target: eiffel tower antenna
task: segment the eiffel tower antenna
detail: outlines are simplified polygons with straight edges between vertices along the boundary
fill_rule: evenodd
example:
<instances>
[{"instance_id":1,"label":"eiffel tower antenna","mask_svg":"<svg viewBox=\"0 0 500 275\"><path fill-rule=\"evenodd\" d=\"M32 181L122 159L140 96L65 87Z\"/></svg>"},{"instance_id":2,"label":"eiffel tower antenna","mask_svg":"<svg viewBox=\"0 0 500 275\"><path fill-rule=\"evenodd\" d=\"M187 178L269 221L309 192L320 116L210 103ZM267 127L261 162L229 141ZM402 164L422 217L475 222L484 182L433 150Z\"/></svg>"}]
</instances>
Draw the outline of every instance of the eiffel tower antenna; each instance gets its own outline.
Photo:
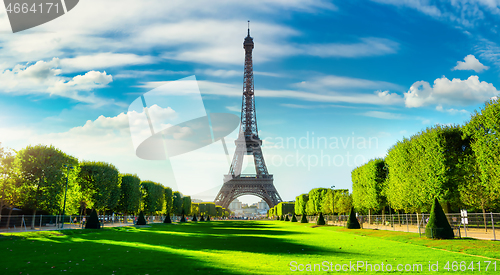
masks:
<instances>
[{"instance_id":1,"label":"eiffel tower antenna","mask_svg":"<svg viewBox=\"0 0 500 275\"><path fill-rule=\"evenodd\" d=\"M268 172L264 159L261 147L262 141L259 137L257 125L255 102L252 53L254 46L253 38L250 37L249 20L248 23L248 35L244 39L245 59L243 89L241 117L240 129L238 138L235 142L236 148L232 162L228 174L224 176L224 184L215 199L215 203L225 208L236 198L243 195L254 195L264 200L271 208L282 201L273 183L273 175ZM256 174L249 175L245 174L241 174L244 155L253 155Z\"/></svg>"}]
</instances>

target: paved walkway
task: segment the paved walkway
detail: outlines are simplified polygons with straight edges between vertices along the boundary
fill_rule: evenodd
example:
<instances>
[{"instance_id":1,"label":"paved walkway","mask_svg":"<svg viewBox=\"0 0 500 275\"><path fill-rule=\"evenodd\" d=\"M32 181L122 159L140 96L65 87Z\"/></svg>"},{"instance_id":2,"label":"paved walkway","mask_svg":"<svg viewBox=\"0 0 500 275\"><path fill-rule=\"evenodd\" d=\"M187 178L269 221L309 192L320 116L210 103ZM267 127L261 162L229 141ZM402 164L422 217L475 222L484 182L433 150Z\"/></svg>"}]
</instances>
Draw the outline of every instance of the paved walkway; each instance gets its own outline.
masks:
<instances>
[{"instance_id":1,"label":"paved walkway","mask_svg":"<svg viewBox=\"0 0 500 275\"><path fill-rule=\"evenodd\" d=\"M495 229L495 233L491 228L486 231L485 229L470 228L466 228L465 231L463 227L459 228L461 229L455 228L455 236L457 237L461 236L462 238L466 237L471 238L489 240L500 240L500 229ZM393 227L390 225L372 224L364 223L362 225L362 229L375 229L380 230L399 231L406 232L419 233L419 228L415 225L396 225ZM345 226L345 222L339 223L335 223L331 221L326 222L330 225L341 226ZM425 232L425 227L421 227L420 231L423 235Z\"/></svg>"}]
</instances>

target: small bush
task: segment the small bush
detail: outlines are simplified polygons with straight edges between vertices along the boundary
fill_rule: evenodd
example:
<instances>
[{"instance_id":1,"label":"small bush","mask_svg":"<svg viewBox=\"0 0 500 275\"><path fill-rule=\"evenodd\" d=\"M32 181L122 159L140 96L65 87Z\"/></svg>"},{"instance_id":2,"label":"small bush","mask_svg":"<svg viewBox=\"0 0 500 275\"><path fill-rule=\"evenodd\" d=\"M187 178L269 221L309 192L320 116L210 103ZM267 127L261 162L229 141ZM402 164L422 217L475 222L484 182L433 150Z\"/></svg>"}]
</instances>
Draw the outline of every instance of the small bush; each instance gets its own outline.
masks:
<instances>
[{"instance_id":1,"label":"small bush","mask_svg":"<svg viewBox=\"0 0 500 275\"><path fill-rule=\"evenodd\" d=\"M204 217L203 216L202 214L199 221L205 221Z\"/></svg>"},{"instance_id":2,"label":"small bush","mask_svg":"<svg viewBox=\"0 0 500 275\"><path fill-rule=\"evenodd\" d=\"M193 215L192 221L195 222L197 222L197 218L196 215Z\"/></svg>"},{"instance_id":3,"label":"small bush","mask_svg":"<svg viewBox=\"0 0 500 275\"><path fill-rule=\"evenodd\" d=\"M288 215L285 215L285 221L290 221Z\"/></svg>"},{"instance_id":4,"label":"small bush","mask_svg":"<svg viewBox=\"0 0 500 275\"><path fill-rule=\"evenodd\" d=\"M167 214L164 220L164 223L171 223L170 213L167 213Z\"/></svg>"},{"instance_id":5,"label":"small bush","mask_svg":"<svg viewBox=\"0 0 500 275\"><path fill-rule=\"evenodd\" d=\"M87 229L99 229L101 228L99 220L97 214L97 212L93 209L90 216L88 221L86 222L85 227Z\"/></svg>"},{"instance_id":6,"label":"small bush","mask_svg":"<svg viewBox=\"0 0 500 275\"><path fill-rule=\"evenodd\" d=\"M360 229L361 227L357 219L354 211L354 207L352 207L351 210L346 226L349 229Z\"/></svg>"},{"instance_id":7,"label":"small bush","mask_svg":"<svg viewBox=\"0 0 500 275\"><path fill-rule=\"evenodd\" d=\"M430 238L439 239L454 239L454 233L440 204L436 197L431 209L431 214L428 222L426 226L425 233L426 237Z\"/></svg>"},{"instance_id":8,"label":"small bush","mask_svg":"<svg viewBox=\"0 0 500 275\"><path fill-rule=\"evenodd\" d=\"M322 213L320 213L318 218L316 222L317 225L324 225L326 224L323 216Z\"/></svg>"},{"instance_id":9,"label":"small bush","mask_svg":"<svg viewBox=\"0 0 500 275\"><path fill-rule=\"evenodd\" d=\"M143 212L141 211L139 214L138 221L137 219L136 225L146 225L146 220L145 220Z\"/></svg>"},{"instance_id":10,"label":"small bush","mask_svg":"<svg viewBox=\"0 0 500 275\"><path fill-rule=\"evenodd\" d=\"M301 220L300 223L308 223L308 221L306 215L305 214L301 216Z\"/></svg>"},{"instance_id":11,"label":"small bush","mask_svg":"<svg viewBox=\"0 0 500 275\"><path fill-rule=\"evenodd\" d=\"M210 217L211 216L207 215L207 219L206 220L207 222L210 221Z\"/></svg>"},{"instance_id":12,"label":"small bush","mask_svg":"<svg viewBox=\"0 0 500 275\"><path fill-rule=\"evenodd\" d=\"M295 214L293 214L292 217L291 222L297 222L297 220Z\"/></svg>"},{"instance_id":13,"label":"small bush","mask_svg":"<svg viewBox=\"0 0 500 275\"><path fill-rule=\"evenodd\" d=\"M181 223L185 223L186 221L186 219L184 215L183 214L180 220Z\"/></svg>"},{"instance_id":14,"label":"small bush","mask_svg":"<svg viewBox=\"0 0 500 275\"><path fill-rule=\"evenodd\" d=\"M277 220L279 221L280 220L280 216L277 216Z\"/></svg>"}]
</instances>

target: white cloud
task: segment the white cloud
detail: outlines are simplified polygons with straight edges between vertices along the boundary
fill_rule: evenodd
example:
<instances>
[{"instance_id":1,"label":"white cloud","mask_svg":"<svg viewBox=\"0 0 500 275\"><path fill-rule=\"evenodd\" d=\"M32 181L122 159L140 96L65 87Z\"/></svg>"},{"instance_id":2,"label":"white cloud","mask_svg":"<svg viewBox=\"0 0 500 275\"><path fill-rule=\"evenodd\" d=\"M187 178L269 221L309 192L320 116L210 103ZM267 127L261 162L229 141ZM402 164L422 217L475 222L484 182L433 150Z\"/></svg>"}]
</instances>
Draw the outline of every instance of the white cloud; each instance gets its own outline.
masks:
<instances>
[{"instance_id":1,"label":"white cloud","mask_svg":"<svg viewBox=\"0 0 500 275\"><path fill-rule=\"evenodd\" d=\"M461 61L457 61L457 65L451 70L473 70L478 73L479 73L485 70L489 69L489 67L484 65L473 55L468 55L464 58L464 62Z\"/></svg>"},{"instance_id":2,"label":"white cloud","mask_svg":"<svg viewBox=\"0 0 500 275\"><path fill-rule=\"evenodd\" d=\"M385 105L393 105L403 103L403 99L400 95L386 91L377 91L371 94L346 92L347 93L329 92L316 93L297 90L272 90L260 89L256 91L256 96L260 97L283 98L289 98L314 102L330 102L328 103L340 102L358 104ZM224 96L241 97L241 91L240 84L236 85L209 81L197 81L199 87L202 94L220 95ZM139 87L150 89L158 87L168 82L145 82Z\"/></svg>"},{"instance_id":3,"label":"white cloud","mask_svg":"<svg viewBox=\"0 0 500 275\"><path fill-rule=\"evenodd\" d=\"M438 1L420 0L373 0L371 1L403 7L406 7L414 9L422 13L437 19L464 27L473 27L485 22L488 20L483 20L489 16L498 16L500 13L500 4L495 0L458 0L450 1L442 0Z\"/></svg>"},{"instance_id":4,"label":"white cloud","mask_svg":"<svg viewBox=\"0 0 500 275\"><path fill-rule=\"evenodd\" d=\"M241 71L231 70L226 70L220 69L216 70L212 69L207 69L203 70L196 70L195 73L197 74L201 74L218 77L223 78L238 76L242 76L242 72Z\"/></svg>"},{"instance_id":5,"label":"white cloud","mask_svg":"<svg viewBox=\"0 0 500 275\"><path fill-rule=\"evenodd\" d=\"M235 106L226 106L226 109L233 112L239 112L237 113L241 112L241 107Z\"/></svg>"},{"instance_id":6,"label":"white cloud","mask_svg":"<svg viewBox=\"0 0 500 275\"><path fill-rule=\"evenodd\" d=\"M89 70L93 70L114 67L119 67L135 65L146 64L154 63L154 57L150 56L139 56L135 54L112 53L108 52L109 53L99 53L92 55L82 55L75 57L62 59L60 62L63 69L67 72Z\"/></svg>"},{"instance_id":7,"label":"white cloud","mask_svg":"<svg viewBox=\"0 0 500 275\"><path fill-rule=\"evenodd\" d=\"M411 86L409 91L404 94L406 107L420 107L430 105L438 104L459 105L466 106L479 103L485 101L493 96L498 95L499 91L490 83L483 81L479 81L479 77L474 75L465 80L456 79L450 80L445 77L439 78L434 81L434 85L432 87L427 81L417 81Z\"/></svg>"},{"instance_id":8,"label":"white cloud","mask_svg":"<svg viewBox=\"0 0 500 275\"><path fill-rule=\"evenodd\" d=\"M318 90L322 89L339 88L347 89L348 88L357 89L361 88L362 89L376 90L383 89L393 89L402 90L403 88L396 84L388 82L382 81L378 81L356 78L340 76L332 75L317 77L310 80L294 84L297 87L304 89L313 89Z\"/></svg>"},{"instance_id":9,"label":"white cloud","mask_svg":"<svg viewBox=\"0 0 500 275\"><path fill-rule=\"evenodd\" d=\"M404 119L405 117L400 114L390 113L391 112L373 111L369 111L359 114L361 115L369 117L384 119L391 120L395 120Z\"/></svg>"},{"instance_id":10,"label":"white cloud","mask_svg":"<svg viewBox=\"0 0 500 275\"><path fill-rule=\"evenodd\" d=\"M69 98L81 102L103 105L113 103L109 100L95 96L92 90L104 87L112 81L112 76L108 75L104 72L90 71L83 75L78 75L71 78L61 76L62 70L58 68L60 62L58 58L54 58L50 61L39 61L34 64L17 65L0 73L0 81L2 85L0 92L21 95L31 94L46 95L56 95L62 97Z\"/></svg>"},{"instance_id":11,"label":"white cloud","mask_svg":"<svg viewBox=\"0 0 500 275\"><path fill-rule=\"evenodd\" d=\"M336 43L313 45L309 45L299 46L302 50L302 54L304 54L321 57L342 57L351 58L383 55L396 53L398 47L398 43L388 39L370 37L366 38L362 38L360 43Z\"/></svg>"},{"instance_id":12,"label":"white cloud","mask_svg":"<svg viewBox=\"0 0 500 275\"><path fill-rule=\"evenodd\" d=\"M436 108L437 111L442 112L446 112L452 114L458 114L456 113L465 114L469 114L469 112L468 111L463 109L461 110L454 109L452 108L448 109L444 109L442 105L437 105Z\"/></svg>"}]
</instances>

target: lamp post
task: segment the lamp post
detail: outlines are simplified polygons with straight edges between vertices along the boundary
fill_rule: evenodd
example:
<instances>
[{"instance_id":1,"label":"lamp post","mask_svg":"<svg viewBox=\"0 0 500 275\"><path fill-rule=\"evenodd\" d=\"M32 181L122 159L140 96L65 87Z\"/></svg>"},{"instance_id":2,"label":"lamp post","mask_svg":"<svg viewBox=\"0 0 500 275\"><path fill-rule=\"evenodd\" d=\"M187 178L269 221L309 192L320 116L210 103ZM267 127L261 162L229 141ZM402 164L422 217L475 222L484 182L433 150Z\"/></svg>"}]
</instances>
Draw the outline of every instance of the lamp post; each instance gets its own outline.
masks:
<instances>
[{"instance_id":1,"label":"lamp post","mask_svg":"<svg viewBox=\"0 0 500 275\"><path fill-rule=\"evenodd\" d=\"M62 217L61 229L63 229L65 213L66 200L67 196L68 185L69 169L73 170L73 166L69 166L69 168L65 163L64 168L66 168L66 184L64 200L63 208Z\"/></svg>"}]
</instances>

